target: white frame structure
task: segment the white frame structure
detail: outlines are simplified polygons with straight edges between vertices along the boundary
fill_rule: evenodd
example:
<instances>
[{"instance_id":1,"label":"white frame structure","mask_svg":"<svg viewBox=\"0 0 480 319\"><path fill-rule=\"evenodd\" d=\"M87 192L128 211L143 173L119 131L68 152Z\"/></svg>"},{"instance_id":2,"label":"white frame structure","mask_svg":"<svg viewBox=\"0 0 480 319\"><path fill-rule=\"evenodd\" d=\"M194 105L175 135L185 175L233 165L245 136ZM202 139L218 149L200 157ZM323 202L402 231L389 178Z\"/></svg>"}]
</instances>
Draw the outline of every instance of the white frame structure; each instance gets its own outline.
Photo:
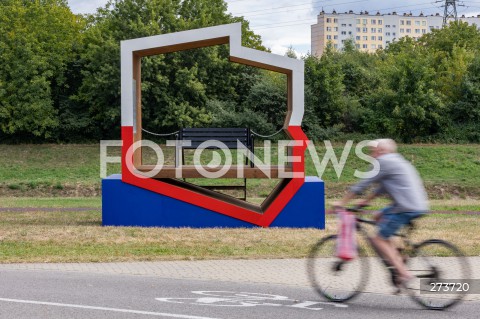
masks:
<instances>
[{"instance_id":1,"label":"white frame structure","mask_svg":"<svg viewBox=\"0 0 480 319\"><path fill-rule=\"evenodd\" d=\"M131 126L136 127L135 134L135 140L141 140L141 58L143 57L184 50L222 44L229 44L230 52L230 61L261 68L286 74L288 79L288 113L285 121L284 128L291 126L300 126L303 118L304 110L304 61L248 48L241 46L241 23L222 25L167 34L121 41L121 127Z\"/></svg>"}]
</instances>

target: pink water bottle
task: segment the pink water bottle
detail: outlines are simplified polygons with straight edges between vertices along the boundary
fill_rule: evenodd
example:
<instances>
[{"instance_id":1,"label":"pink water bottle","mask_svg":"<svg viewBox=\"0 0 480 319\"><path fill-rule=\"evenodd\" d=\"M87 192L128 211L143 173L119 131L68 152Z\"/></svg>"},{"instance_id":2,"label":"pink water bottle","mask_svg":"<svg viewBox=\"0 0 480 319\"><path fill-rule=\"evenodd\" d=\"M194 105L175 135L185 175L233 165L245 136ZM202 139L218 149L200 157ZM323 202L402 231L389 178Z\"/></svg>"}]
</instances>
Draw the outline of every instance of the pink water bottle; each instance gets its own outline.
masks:
<instances>
[{"instance_id":1,"label":"pink water bottle","mask_svg":"<svg viewBox=\"0 0 480 319\"><path fill-rule=\"evenodd\" d=\"M337 213L338 219L339 230L337 240L337 257L347 261L353 259L357 257L357 252L356 233L356 218L354 214L343 209Z\"/></svg>"}]
</instances>

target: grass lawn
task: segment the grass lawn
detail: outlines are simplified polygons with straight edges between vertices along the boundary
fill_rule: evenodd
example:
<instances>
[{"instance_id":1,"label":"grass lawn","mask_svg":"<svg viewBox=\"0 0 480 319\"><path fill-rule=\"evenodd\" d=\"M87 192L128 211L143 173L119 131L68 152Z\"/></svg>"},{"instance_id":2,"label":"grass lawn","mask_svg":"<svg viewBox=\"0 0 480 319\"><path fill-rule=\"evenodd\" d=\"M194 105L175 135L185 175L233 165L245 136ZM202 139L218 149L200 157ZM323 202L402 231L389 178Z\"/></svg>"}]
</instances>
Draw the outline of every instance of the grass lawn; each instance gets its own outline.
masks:
<instances>
[{"instance_id":1,"label":"grass lawn","mask_svg":"<svg viewBox=\"0 0 480 319\"><path fill-rule=\"evenodd\" d=\"M336 231L336 220L334 216L327 216L327 230L262 228L246 229L191 229L116 227L101 227L101 210L92 208L91 211L72 212L66 211L45 212L33 209L23 212L13 211L1 211L0 216L0 263L27 262L88 262L207 259L256 258L301 258L307 255L309 247L318 239ZM451 241L463 249L470 256L480 256L480 234L478 230L478 215L432 214L419 221L422 229L415 234L414 239L418 241L429 238L440 238ZM63 207L78 203L71 202Z\"/></svg>"},{"instance_id":2,"label":"grass lawn","mask_svg":"<svg viewBox=\"0 0 480 319\"><path fill-rule=\"evenodd\" d=\"M101 217L99 145L0 145L0 262L87 262L235 258L300 258L306 256L309 248L319 238L336 231L336 221L334 216L327 216L327 230L301 229L175 229L119 227L101 227ZM415 164L426 183L434 211L480 211L480 145L402 145L399 151ZM463 249L470 256L480 256L479 215L457 214L432 214L420 221L422 229L415 236L416 240L439 238L451 241ZM338 178L330 162L322 177L326 183L327 203L342 195L348 186L357 180L353 175L354 169L365 170L367 165L351 152L342 175ZM249 180L249 201L260 203L276 182L275 180ZM316 175L315 169L307 152L306 175ZM119 164L108 165L108 174L119 173ZM119 155L119 149L109 149L109 156ZM336 146L335 151L339 157L344 147ZM321 159L325 149L319 146L317 151ZM385 200L378 200L377 207L385 204ZM172 162L173 154L167 154L167 159ZM219 183L223 181L206 181L201 182Z\"/></svg>"},{"instance_id":3,"label":"grass lawn","mask_svg":"<svg viewBox=\"0 0 480 319\"><path fill-rule=\"evenodd\" d=\"M101 200L97 196L87 198L0 198L0 263L25 262L93 262L204 259L258 258L302 258L307 255L309 247L318 239L336 231L336 219L331 214L327 216L326 230L302 229L264 229L260 228L248 229L190 229L119 227L101 227ZM463 249L470 256L480 256L480 248L479 215L457 214L437 214L433 213L419 221L420 229L413 238L418 241L429 238L439 238L451 241ZM432 205L433 209L444 211L480 211L480 200L457 201L447 200L433 200ZM69 211L83 206L82 211ZM385 203L378 200L377 207ZM31 208L19 211L14 208Z\"/></svg>"},{"instance_id":4,"label":"grass lawn","mask_svg":"<svg viewBox=\"0 0 480 319\"><path fill-rule=\"evenodd\" d=\"M99 145L0 145L0 196L28 196L33 197L50 196L84 197L100 195L100 174ZM480 198L480 145L400 145L400 151L406 158L414 163L424 180L431 198ZM328 164L322 177L326 184L326 195L331 198L340 196L349 185L358 180L353 176L356 169L363 171L367 169L367 163L357 158L351 150L342 174L339 179L331 163ZM275 180L248 180L249 197L265 198L277 181ZM308 151L306 157L306 175L318 175ZM120 173L120 166L116 164L108 164L107 174ZM316 145L320 161L326 149L321 145ZM119 155L119 148L111 147L108 151L109 156ZM167 149L166 160L173 163L172 150ZM342 152L343 145L337 145L334 150L339 158ZM202 180L206 183L221 183L225 180L211 181ZM262 148L257 148L256 153L262 158ZM146 160L150 160L147 151Z\"/></svg>"}]
</instances>

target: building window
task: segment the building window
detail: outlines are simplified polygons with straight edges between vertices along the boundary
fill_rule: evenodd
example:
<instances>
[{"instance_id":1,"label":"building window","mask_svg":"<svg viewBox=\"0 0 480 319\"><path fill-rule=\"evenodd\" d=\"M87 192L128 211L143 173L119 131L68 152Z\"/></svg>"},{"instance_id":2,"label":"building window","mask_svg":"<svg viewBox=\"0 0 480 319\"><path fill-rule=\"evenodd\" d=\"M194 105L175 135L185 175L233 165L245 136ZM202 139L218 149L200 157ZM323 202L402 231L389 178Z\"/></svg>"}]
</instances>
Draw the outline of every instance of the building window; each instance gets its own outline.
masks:
<instances>
[{"instance_id":1,"label":"building window","mask_svg":"<svg viewBox=\"0 0 480 319\"><path fill-rule=\"evenodd\" d=\"M360 40L362 38L360 36L356 36L356 40Z\"/></svg>"},{"instance_id":2,"label":"building window","mask_svg":"<svg viewBox=\"0 0 480 319\"><path fill-rule=\"evenodd\" d=\"M341 31L342 36L343 35L346 35L346 31Z\"/></svg>"},{"instance_id":3,"label":"building window","mask_svg":"<svg viewBox=\"0 0 480 319\"><path fill-rule=\"evenodd\" d=\"M405 21L404 20L400 20L400 25L404 25L405 23Z\"/></svg>"},{"instance_id":4,"label":"building window","mask_svg":"<svg viewBox=\"0 0 480 319\"><path fill-rule=\"evenodd\" d=\"M367 50L368 46L367 44L363 44L362 46L365 50L366 48Z\"/></svg>"},{"instance_id":5,"label":"building window","mask_svg":"<svg viewBox=\"0 0 480 319\"><path fill-rule=\"evenodd\" d=\"M394 32L391 34L394 36L396 36L396 33Z\"/></svg>"},{"instance_id":6,"label":"building window","mask_svg":"<svg viewBox=\"0 0 480 319\"><path fill-rule=\"evenodd\" d=\"M422 26L426 26L426 21L422 21Z\"/></svg>"},{"instance_id":7,"label":"building window","mask_svg":"<svg viewBox=\"0 0 480 319\"><path fill-rule=\"evenodd\" d=\"M326 30L328 31L332 31L332 28L331 27L327 27Z\"/></svg>"},{"instance_id":8,"label":"building window","mask_svg":"<svg viewBox=\"0 0 480 319\"><path fill-rule=\"evenodd\" d=\"M338 39L338 35L334 35L334 39Z\"/></svg>"},{"instance_id":9,"label":"building window","mask_svg":"<svg viewBox=\"0 0 480 319\"><path fill-rule=\"evenodd\" d=\"M411 33L411 29L406 29L406 33Z\"/></svg>"},{"instance_id":10,"label":"building window","mask_svg":"<svg viewBox=\"0 0 480 319\"><path fill-rule=\"evenodd\" d=\"M344 42L345 44L345 40L341 40L342 45Z\"/></svg>"},{"instance_id":11,"label":"building window","mask_svg":"<svg viewBox=\"0 0 480 319\"><path fill-rule=\"evenodd\" d=\"M382 36L378 36L378 39L379 41L383 41L383 37Z\"/></svg>"},{"instance_id":12,"label":"building window","mask_svg":"<svg viewBox=\"0 0 480 319\"><path fill-rule=\"evenodd\" d=\"M366 41L368 40L368 36L363 36L363 40Z\"/></svg>"},{"instance_id":13,"label":"building window","mask_svg":"<svg viewBox=\"0 0 480 319\"><path fill-rule=\"evenodd\" d=\"M346 27L346 24L343 24L340 26L345 27Z\"/></svg>"},{"instance_id":14,"label":"building window","mask_svg":"<svg viewBox=\"0 0 480 319\"><path fill-rule=\"evenodd\" d=\"M411 25L412 20L411 22L411 20L407 20L406 23L406 25Z\"/></svg>"},{"instance_id":15,"label":"building window","mask_svg":"<svg viewBox=\"0 0 480 319\"><path fill-rule=\"evenodd\" d=\"M332 36L330 35L325 36L327 37L327 40L331 40L332 38Z\"/></svg>"},{"instance_id":16,"label":"building window","mask_svg":"<svg viewBox=\"0 0 480 319\"><path fill-rule=\"evenodd\" d=\"M352 35L352 31L349 31L348 34L351 35Z\"/></svg>"},{"instance_id":17,"label":"building window","mask_svg":"<svg viewBox=\"0 0 480 319\"><path fill-rule=\"evenodd\" d=\"M360 49L360 44L357 44L355 45L357 49Z\"/></svg>"},{"instance_id":18,"label":"building window","mask_svg":"<svg viewBox=\"0 0 480 319\"><path fill-rule=\"evenodd\" d=\"M371 40L375 41L376 40L376 36L371 36Z\"/></svg>"},{"instance_id":19,"label":"building window","mask_svg":"<svg viewBox=\"0 0 480 319\"><path fill-rule=\"evenodd\" d=\"M422 29L422 34L426 34L426 29Z\"/></svg>"},{"instance_id":20,"label":"building window","mask_svg":"<svg viewBox=\"0 0 480 319\"><path fill-rule=\"evenodd\" d=\"M386 44L389 44L390 42L391 41L386 41Z\"/></svg>"},{"instance_id":21,"label":"building window","mask_svg":"<svg viewBox=\"0 0 480 319\"><path fill-rule=\"evenodd\" d=\"M337 32L338 32L338 27L334 27L334 31Z\"/></svg>"},{"instance_id":22,"label":"building window","mask_svg":"<svg viewBox=\"0 0 480 319\"><path fill-rule=\"evenodd\" d=\"M380 43L378 46L378 49L382 49L383 47Z\"/></svg>"},{"instance_id":23,"label":"building window","mask_svg":"<svg viewBox=\"0 0 480 319\"><path fill-rule=\"evenodd\" d=\"M352 24L347 25L350 27L352 27Z\"/></svg>"},{"instance_id":24,"label":"building window","mask_svg":"<svg viewBox=\"0 0 480 319\"><path fill-rule=\"evenodd\" d=\"M356 31L360 33L361 32L361 28L358 28L357 26Z\"/></svg>"},{"instance_id":25,"label":"building window","mask_svg":"<svg viewBox=\"0 0 480 319\"><path fill-rule=\"evenodd\" d=\"M396 25L392 25L393 28L396 28Z\"/></svg>"},{"instance_id":26,"label":"building window","mask_svg":"<svg viewBox=\"0 0 480 319\"><path fill-rule=\"evenodd\" d=\"M390 32L386 32L386 36L390 36Z\"/></svg>"},{"instance_id":27,"label":"building window","mask_svg":"<svg viewBox=\"0 0 480 319\"><path fill-rule=\"evenodd\" d=\"M390 28L390 25L385 25L386 28Z\"/></svg>"},{"instance_id":28,"label":"building window","mask_svg":"<svg viewBox=\"0 0 480 319\"><path fill-rule=\"evenodd\" d=\"M332 22L331 21L331 18L327 18L326 21L328 23Z\"/></svg>"},{"instance_id":29,"label":"building window","mask_svg":"<svg viewBox=\"0 0 480 319\"><path fill-rule=\"evenodd\" d=\"M371 49L376 49L376 45L375 44L371 44Z\"/></svg>"},{"instance_id":30,"label":"building window","mask_svg":"<svg viewBox=\"0 0 480 319\"><path fill-rule=\"evenodd\" d=\"M415 21L415 25L418 26L420 26L420 21Z\"/></svg>"},{"instance_id":31,"label":"building window","mask_svg":"<svg viewBox=\"0 0 480 319\"><path fill-rule=\"evenodd\" d=\"M431 26L429 27L431 31L432 30L434 29L434 26Z\"/></svg>"},{"instance_id":32,"label":"building window","mask_svg":"<svg viewBox=\"0 0 480 319\"><path fill-rule=\"evenodd\" d=\"M338 19L336 17L334 20L334 23L338 23Z\"/></svg>"},{"instance_id":33,"label":"building window","mask_svg":"<svg viewBox=\"0 0 480 319\"><path fill-rule=\"evenodd\" d=\"M371 19L371 24L374 25L376 24L376 20L375 19Z\"/></svg>"},{"instance_id":34,"label":"building window","mask_svg":"<svg viewBox=\"0 0 480 319\"><path fill-rule=\"evenodd\" d=\"M364 27L362 31L364 32L362 33L367 33L368 32L368 28Z\"/></svg>"},{"instance_id":35,"label":"building window","mask_svg":"<svg viewBox=\"0 0 480 319\"><path fill-rule=\"evenodd\" d=\"M421 30L420 32L420 29L415 29L415 33L418 34L420 34Z\"/></svg>"},{"instance_id":36,"label":"building window","mask_svg":"<svg viewBox=\"0 0 480 319\"><path fill-rule=\"evenodd\" d=\"M383 24L383 20L378 20L378 25L382 25Z\"/></svg>"},{"instance_id":37,"label":"building window","mask_svg":"<svg viewBox=\"0 0 480 319\"><path fill-rule=\"evenodd\" d=\"M338 48L338 44L334 44L334 48Z\"/></svg>"},{"instance_id":38,"label":"building window","mask_svg":"<svg viewBox=\"0 0 480 319\"><path fill-rule=\"evenodd\" d=\"M376 33L376 28L371 28L371 33Z\"/></svg>"},{"instance_id":39,"label":"building window","mask_svg":"<svg viewBox=\"0 0 480 319\"><path fill-rule=\"evenodd\" d=\"M400 33L404 33L404 29L402 27L400 30Z\"/></svg>"},{"instance_id":40,"label":"building window","mask_svg":"<svg viewBox=\"0 0 480 319\"><path fill-rule=\"evenodd\" d=\"M361 19L356 19L356 24L361 24Z\"/></svg>"},{"instance_id":41,"label":"building window","mask_svg":"<svg viewBox=\"0 0 480 319\"><path fill-rule=\"evenodd\" d=\"M384 32L383 31L382 28L378 28L377 32L380 33Z\"/></svg>"},{"instance_id":42,"label":"building window","mask_svg":"<svg viewBox=\"0 0 480 319\"><path fill-rule=\"evenodd\" d=\"M362 19L362 22L365 26L367 23L367 19Z\"/></svg>"}]
</instances>

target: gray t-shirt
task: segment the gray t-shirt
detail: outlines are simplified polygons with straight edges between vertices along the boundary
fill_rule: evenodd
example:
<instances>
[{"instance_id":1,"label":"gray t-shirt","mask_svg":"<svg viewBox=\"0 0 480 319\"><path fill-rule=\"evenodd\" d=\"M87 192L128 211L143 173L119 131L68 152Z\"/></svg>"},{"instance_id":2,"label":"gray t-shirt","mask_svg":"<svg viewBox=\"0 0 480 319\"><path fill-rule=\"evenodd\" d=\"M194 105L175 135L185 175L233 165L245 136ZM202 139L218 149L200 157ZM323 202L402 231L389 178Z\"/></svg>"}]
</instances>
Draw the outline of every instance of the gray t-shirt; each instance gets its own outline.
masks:
<instances>
[{"instance_id":1,"label":"gray t-shirt","mask_svg":"<svg viewBox=\"0 0 480 319\"><path fill-rule=\"evenodd\" d=\"M374 183L380 185L374 192L379 195L384 194L388 194L393 201L393 207L392 212L398 213L403 212L427 212L429 209L427 195L421 179L418 173L411 163L407 161L404 157L397 153L390 153L377 157L379 164L379 173L374 177L365 179L350 188L351 192L359 195L370 185Z\"/></svg>"}]
</instances>

